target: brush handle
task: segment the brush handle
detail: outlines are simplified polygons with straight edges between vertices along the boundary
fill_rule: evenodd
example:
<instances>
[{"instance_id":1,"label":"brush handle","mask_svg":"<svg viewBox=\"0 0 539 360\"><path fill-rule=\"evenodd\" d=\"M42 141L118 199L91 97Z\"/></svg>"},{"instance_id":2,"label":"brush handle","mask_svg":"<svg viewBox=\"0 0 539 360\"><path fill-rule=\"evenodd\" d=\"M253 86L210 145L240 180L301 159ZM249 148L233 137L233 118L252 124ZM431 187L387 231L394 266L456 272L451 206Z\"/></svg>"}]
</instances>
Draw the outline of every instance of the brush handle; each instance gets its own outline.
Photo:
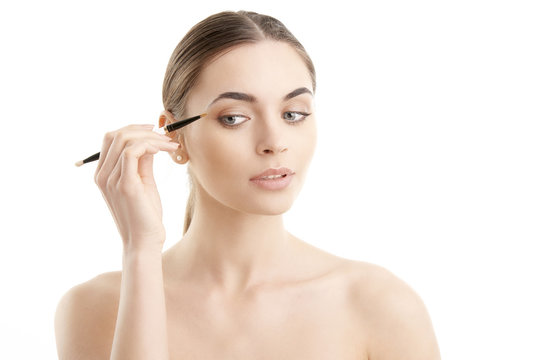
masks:
<instances>
[{"instance_id":1,"label":"brush handle","mask_svg":"<svg viewBox=\"0 0 539 360\"><path fill-rule=\"evenodd\" d=\"M100 152L98 152L83 160L82 161L83 164L94 161L98 160L100 156Z\"/></svg>"},{"instance_id":2,"label":"brush handle","mask_svg":"<svg viewBox=\"0 0 539 360\"><path fill-rule=\"evenodd\" d=\"M165 126L164 129L161 128L156 131L157 133L164 134L172 132L181 128L207 115L205 112L204 114L198 115L187 119L181 120L171 124ZM84 164L98 160L100 156L100 152L98 152L74 164L77 166L80 166Z\"/></svg>"}]
</instances>

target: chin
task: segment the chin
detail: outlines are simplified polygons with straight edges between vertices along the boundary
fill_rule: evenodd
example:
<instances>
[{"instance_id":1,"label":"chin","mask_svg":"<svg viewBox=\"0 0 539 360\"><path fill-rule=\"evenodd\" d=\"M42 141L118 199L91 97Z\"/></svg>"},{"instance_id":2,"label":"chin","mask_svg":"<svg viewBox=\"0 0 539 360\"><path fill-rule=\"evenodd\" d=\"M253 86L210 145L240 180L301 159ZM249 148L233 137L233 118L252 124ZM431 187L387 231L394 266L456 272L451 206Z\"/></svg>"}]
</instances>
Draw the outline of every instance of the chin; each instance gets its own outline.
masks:
<instances>
[{"instance_id":1,"label":"chin","mask_svg":"<svg viewBox=\"0 0 539 360\"><path fill-rule=\"evenodd\" d=\"M248 214L274 216L280 215L288 211L292 206L296 198L296 192L291 189L287 189L284 191L278 191L274 192L266 191L255 191L257 192L248 191L248 193L237 194L222 202L226 206L240 212Z\"/></svg>"},{"instance_id":2,"label":"chin","mask_svg":"<svg viewBox=\"0 0 539 360\"><path fill-rule=\"evenodd\" d=\"M250 213L259 215L276 216L281 215L287 212L291 208L293 203L291 201L290 203L270 204L262 204L261 206L254 208L250 212Z\"/></svg>"},{"instance_id":3,"label":"chin","mask_svg":"<svg viewBox=\"0 0 539 360\"><path fill-rule=\"evenodd\" d=\"M247 187L238 187L231 183L230 186L221 186L219 190L214 192L212 197L224 206L229 208L246 214L274 216L281 215L289 210L292 206L299 192L297 184L293 184L284 189L276 191L263 190L249 186Z\"/></svg>"},{"instance_id":4,"label":"chin","mask_svg":"<svg viewBox=\"0 0 539 360\"><path fill-rule=\"evenodd\" d=\"M285 194L263 194L266 196L247 196L243 197L241 202L234 201L234 204L227 204L232 208L243 213L260 215L275 216L280 215L288 211L293 205L295 198L292 194Z\"/></svg>"}]
</instances>

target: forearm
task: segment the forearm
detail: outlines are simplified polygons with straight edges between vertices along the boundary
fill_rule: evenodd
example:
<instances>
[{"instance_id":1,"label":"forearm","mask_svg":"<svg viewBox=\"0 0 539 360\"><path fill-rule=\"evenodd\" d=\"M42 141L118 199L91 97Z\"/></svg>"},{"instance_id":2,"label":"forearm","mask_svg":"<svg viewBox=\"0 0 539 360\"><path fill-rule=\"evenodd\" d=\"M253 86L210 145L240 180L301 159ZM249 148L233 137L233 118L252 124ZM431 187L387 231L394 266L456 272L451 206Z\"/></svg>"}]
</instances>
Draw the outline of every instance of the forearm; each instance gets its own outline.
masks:
<instances>
[{"instance_id":1,"label":"forearm","mask_svg":"<svg viewBox=\"0 0 539 360\"><path fill-rule=\"evenodd\" d=\"M151 251L140 251L124 252L123 259L123 268L119 306L111 355L111 359L132 360L138 359L169 360L166 310L162 266L162 256L161 251L156 249Z\"/></svg>"}]
</instances>

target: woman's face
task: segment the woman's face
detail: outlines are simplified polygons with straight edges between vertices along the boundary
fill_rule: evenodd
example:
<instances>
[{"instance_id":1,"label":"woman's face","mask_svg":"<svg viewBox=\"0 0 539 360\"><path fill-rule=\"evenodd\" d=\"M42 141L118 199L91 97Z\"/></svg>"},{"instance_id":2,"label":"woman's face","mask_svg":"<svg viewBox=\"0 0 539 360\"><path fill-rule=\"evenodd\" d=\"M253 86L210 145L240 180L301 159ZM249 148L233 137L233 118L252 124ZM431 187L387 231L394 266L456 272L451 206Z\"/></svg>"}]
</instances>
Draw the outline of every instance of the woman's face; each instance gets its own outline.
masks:
<instances>
[{"instance_id":1,"label":"woman's face","mask_svg":"<svg viewBox=\"0 0 539 360\"><path fill-rule=\"evenodd\" d=\"M189 95L187 109L189 116L205 113L209 115L184 128L183 144L190 162L190 169L201 192L205 192L211 198L228 207L247 213L271 215L281 214L289 209L300 191L315 149L316 133L312 81L307 68L302 59L290 45L282 42L264 41L258 43L239 46L219 57L205 67L196 86ZM279 180L251 180L268 169L278 169L288 168L292 172Z\"/></svg>"}]
</instances>

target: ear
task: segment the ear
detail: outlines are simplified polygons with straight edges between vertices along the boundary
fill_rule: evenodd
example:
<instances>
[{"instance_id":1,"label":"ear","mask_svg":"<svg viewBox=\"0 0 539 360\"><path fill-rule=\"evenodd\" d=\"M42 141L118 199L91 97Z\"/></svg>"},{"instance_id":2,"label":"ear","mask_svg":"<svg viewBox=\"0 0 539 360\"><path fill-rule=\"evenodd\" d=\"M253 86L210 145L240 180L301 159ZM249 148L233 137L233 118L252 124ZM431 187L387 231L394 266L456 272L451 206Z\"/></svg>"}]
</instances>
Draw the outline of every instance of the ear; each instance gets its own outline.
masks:
<instances>
[{"instance_id":1,"label":"ear","mask_svg":"<svg viewBox=\"0 0 539 360\"><path fill-rule=\"evenodd\" d=\"M166 110L160 114L159 119L159 128L161 128L165 126L173 123L176 122L174 115L170 112ZM171 139L179 141L179 137L177 135L177 131L171 133L167 133L165 134L171 138Z\"/></svg>"},{"instance_id":2,"label":"ear","mask_svg":"<svg viewBox=\"0 0 539 360\"><path fill-rule=\"evenodd\" d=\"M164 110L161 114L159 118L159 126L160 128L172 123L176 121L173 114L167 110Z\"/></svg>"},{"instance_id":3,"label":"ear","mask_svg":"<svg viewBox=\"0 0 539 360\"><path fill-rule=\"evenodd\" d=\"M161 128L165 126L165 124L166 118L164 114L161 114L159 118L158 127Z\"/></svg>"},{"instance_id":4,"label":"ear","mask_svg":"<svg viewBox=\"0 0 539 360\"><path fill-rule=\"evenodd\" d=\"M180 143L180 145L176 151L170 154L171 157L176 163L183 164L187 163L189 159L187 152L185 148L182 134L178 131L166 134L173 139ZM166 110L161 113L159 120L159 126L160 128L172 123L176 122L176 120L171 112ZM181 156L182 160L178 160L178 156Z\"/></svg>"}]
</instances>

